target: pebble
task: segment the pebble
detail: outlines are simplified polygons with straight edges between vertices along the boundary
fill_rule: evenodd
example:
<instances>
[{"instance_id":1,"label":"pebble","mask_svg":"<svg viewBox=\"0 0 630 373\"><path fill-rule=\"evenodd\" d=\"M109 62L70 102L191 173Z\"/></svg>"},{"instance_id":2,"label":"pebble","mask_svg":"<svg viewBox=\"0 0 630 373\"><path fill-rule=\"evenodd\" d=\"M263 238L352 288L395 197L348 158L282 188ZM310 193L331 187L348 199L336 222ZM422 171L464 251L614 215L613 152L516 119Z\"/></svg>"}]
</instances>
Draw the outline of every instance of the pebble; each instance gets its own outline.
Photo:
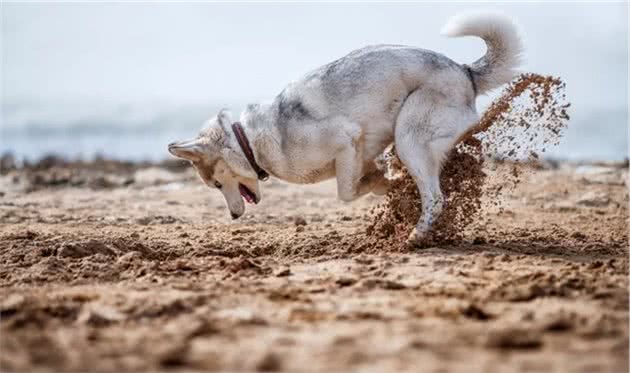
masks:
<instances>
[{"instance_id":1,"label":"pebble","mask_svg":"<svg viewBox=\"0 0 630 373\"><path fill-rule=\"evenodd\" d=\"M292 273L290 269L290 268L286 267L288 268L283 268L276 272L275 275L277 277L286 277L291 275Z\"/></svg>"},{"instance_id":2,"label":"pebble","mask_svg":"<svg viewBox=\"0 0 630 373\"><path fill-rule=\"evenodd\" d=\"M345 287L350 286L356 283L357 281L357 279L353 277L341 277L335 281L337 285L338 285L341 287Z\"/></svg>"},{"instance_id":3,"label":"pebble","mask_svg":"<svg viewBox=\"0 0 630 373\"><path fill-rule=\"evenodd\" d=\"M307 225L307 221L302 217L298 217L300 216L294 218L294 224L297 226L305 226Z\"/></svg>"}]
</instances>

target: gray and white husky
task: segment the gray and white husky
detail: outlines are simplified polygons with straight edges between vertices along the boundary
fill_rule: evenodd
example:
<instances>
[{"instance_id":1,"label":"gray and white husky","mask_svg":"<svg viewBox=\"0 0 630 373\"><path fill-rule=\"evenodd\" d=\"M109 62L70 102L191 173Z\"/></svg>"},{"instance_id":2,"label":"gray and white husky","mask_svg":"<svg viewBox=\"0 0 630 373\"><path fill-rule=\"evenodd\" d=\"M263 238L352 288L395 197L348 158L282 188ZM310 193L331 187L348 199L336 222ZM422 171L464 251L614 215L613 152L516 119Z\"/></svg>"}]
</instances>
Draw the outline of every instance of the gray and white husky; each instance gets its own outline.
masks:
<instances>
[{"instance_id":1,"label":"gray and white husky","mask_svg":"<svg viewBox=\"0 0 630 373\"><path fill-rule=\"evenodd\" d=\"M418 48L398 45L379 45L362 48L315 70L289 85L270 104L252 104L241 114L239 122L234 122L226 110L207 121L197 137L191 140L171 143L168 148L173 155L190 161L208 186L219 189L225 198L232 217L236 219L245 212L244 200L256 204L262 199L258 181L270 175L292 183L315 183L336 176L338 197L344 201L351 201L367 193L383 194L387 191L389 182L375 164L375 159L393 142L398 156L416 182L422 199L421 216L409 240L418 240L425 236L442 210L443 200L439 180L441 165L449 151L463 134L479 120L475 105L477 96L510 81L517 73L522 47L515 25L508 17L498 14L478 13L458 16L451 19L441 32L448 36L479 36L488 45L486 54L470 65L459 64L438 53Z\"/></svg>"}]
</instances>

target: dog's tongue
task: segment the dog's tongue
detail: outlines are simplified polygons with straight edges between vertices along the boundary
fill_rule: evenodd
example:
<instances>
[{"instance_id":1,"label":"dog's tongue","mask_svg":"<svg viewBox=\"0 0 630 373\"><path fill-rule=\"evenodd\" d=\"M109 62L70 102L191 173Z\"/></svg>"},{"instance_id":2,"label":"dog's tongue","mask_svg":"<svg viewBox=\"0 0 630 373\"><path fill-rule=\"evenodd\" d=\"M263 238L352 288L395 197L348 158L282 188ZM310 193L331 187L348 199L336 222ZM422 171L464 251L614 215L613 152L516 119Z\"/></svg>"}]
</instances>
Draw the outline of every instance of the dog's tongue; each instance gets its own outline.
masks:
<instances>
[{"instance_id":1,"label":"dog's tongue","mask_svg":"<svg viewBox=\"0 0 630 373\"><path fill-rule=\"evenodd\" d=\"M242 184L239 183L239 189L240 193L245 200L249 203L256 203L256 197L254 193L250 191L247 187Z\"/></svg>"}]
</instances>

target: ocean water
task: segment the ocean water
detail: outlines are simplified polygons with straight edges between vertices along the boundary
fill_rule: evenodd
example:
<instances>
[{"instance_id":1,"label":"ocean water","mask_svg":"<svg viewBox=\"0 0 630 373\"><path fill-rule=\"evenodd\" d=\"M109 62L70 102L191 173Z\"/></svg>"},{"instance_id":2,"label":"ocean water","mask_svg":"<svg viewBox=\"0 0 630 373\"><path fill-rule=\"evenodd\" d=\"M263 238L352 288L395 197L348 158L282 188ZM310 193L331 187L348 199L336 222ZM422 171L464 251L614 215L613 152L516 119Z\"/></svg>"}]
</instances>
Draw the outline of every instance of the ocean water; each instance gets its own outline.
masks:
<instances>
[{"instance_id":1,"label":"ocean water","mask_svg":"<svg viewBox=\"0 0 630 373\"><path fill-rule=\"evenodd\" d=\"M204 121L216 113L222 107L215 104L198 104L174 105L162 102L138 104L110 105L103 103L86 103L79 105L71 103L37 103L2 105L2 123L0 127L0 154L12 153L16 159L34 161L44 156L53 154L72 159L92 159L99 156L123 160L148 160L157 161L170 158L166 145L173 141L194 137ZM586 112L582 109L577 116L573 116L559 145L548 150L542 157L552 159L578 161L618 161L628 158L628 114L626 108L598 109ZM233 117L237 118L241 105L232 105Z\"/></svg>"}]
</instances>

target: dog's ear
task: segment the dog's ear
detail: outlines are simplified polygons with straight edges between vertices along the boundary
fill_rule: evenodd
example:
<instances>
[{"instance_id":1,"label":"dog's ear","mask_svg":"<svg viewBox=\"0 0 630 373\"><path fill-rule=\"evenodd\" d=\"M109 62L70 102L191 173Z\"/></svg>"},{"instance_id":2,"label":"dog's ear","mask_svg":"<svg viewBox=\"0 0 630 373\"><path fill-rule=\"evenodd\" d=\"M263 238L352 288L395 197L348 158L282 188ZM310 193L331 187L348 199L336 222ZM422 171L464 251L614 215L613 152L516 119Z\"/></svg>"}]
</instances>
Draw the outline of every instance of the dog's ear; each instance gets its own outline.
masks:
<instances>
[{"instance_id":1,"label":"dog's ear","mask_svg":"<svg viewBox=\"0 0 630 373\"><path fill-rule=\"evenodd\" d=\"M207 146L207 142L200 138L190 140L170 143L168 149L171 154L177 157L191 161L198 161L203 157L204 153L204 147Z\"/></svg>"}]
</instances>

